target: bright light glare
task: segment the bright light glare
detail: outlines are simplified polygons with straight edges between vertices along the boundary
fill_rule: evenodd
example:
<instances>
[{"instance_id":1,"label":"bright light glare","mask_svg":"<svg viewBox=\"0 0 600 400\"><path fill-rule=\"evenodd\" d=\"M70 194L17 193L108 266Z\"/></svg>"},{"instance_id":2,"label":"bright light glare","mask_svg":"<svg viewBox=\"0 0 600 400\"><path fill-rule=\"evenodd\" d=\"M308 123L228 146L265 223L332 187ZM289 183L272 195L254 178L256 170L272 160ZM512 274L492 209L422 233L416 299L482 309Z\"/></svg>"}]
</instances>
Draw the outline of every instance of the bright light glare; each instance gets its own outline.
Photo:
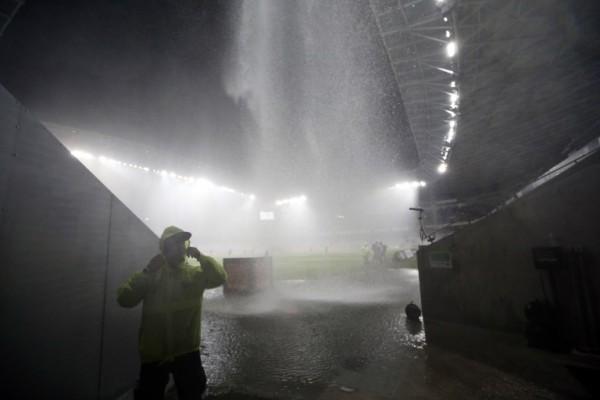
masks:
<instances>
[{"instance_id":1,"label":"bright light glare","mask_svg":"<svg viewBox=\"0 0 600 400\"><path fill-rule=\"evenodd\" d=\"M225 186L220 186L219 189L226 192L231 193L235 193L237 192L233 189Z\"/></svg>"},{"instance_id":2,"label":"bright light glare","mask_svg":"<svg viewBox=\"0 0 600 400\"><path fill-rule=\"evenodd\" d=\"M260 211L259 214L259 220L264 221L271 221L275 219L275 215L274 212L270 211Z\"/></svg>"},{"instance_id":3,"label":"bright light glare","mask_svg":"<svg viewBox=\"0 0 600 400\"><path fill-rule=\"evenodd\" d=\"M454 128L450 128L447 135L446 140L449 143L451 143L453 140L455 136L455 132L456 133Z\"/></svg>"},{"instance_id":4,"label":"bright light glare","mask_svg":"<svg viewBox=\"0 0 600 400\"><path fill-rule=\"evenodd\" d=\"M207 179L203 178L200 178L196 180L195 184L199 187L205 190L209 190L214 189L215 185L215 184Z\"/></svg>"},{"instance_id":5,"label":"bright light glare","mask_svg":"<svg viewBox=\"0 0 600 400\"><path fill-rule=\"evenodd\" d=\"M425 187L427 182L423 181L408 181L406 182L402 182L398 183L391 187L391 189L410 189L414 188Z\"/></svg>"},{"instance_id":6,"label":"bright light glare","mask_svg":"<svg viewBox=\"0 0 600 400\"><path fill-rule=\"evenodd\" d=\"M90 160L95 159L95 156L93 154L80 150L73 150L72 152L71 150L71 155L76 158L82 160Z\"/></svg>"},{"instance_id":7,"label":"bright light glare","mask_svg":"<svg viewBox=\"0 0 600 400\"><path fill-rule=\"evenodd\" d=\"M152 169L148 167L134 163L124 162L101 155L97 159L103 164L116 165L131 168L146 172L152 172L164 178L171 178L190 184L197 184L202 190L209 191L217 189L226 192L236 194L240 196L249 198L251 200L255 200L256 196L253 194L248 194L240 192L227 186L218 186L214 183L204 178L196 178L192 176L188 176L180 175L174 172L161 169ZM81 160L92 160L97 158L93 154L81 150L75 149L71 151L71 155ZM306 200L305 196L299 196L304 198Z\"/></svg>"},{"instance_id":8,"label":"bright light glare","mask_svg":"<svg viewBox=\"0 0 600 400\"><path fill-rule=\"evenodd\" d=\"M454 71L453 70L445 69L447 68L437 67L433 67L438 70L446 73L452 75L454 75Z\"/></svg>"},{"instance_id":9,"label":"bright light glare","mask_svg":"<svg viewBox=\"0 0 600 400\"><path fill-rule=\"evenodd\" d=\"M120 163L119 161L115 160L112 159L101 155L99 158L100 162L104 164L117 165L121 164Z\"/></svg>"},{"instance_id":10,"label":"bright light glare","mask_svg":"<svg viewBox=\"0 0 600 400\"><path fill-rule=\"evenodd\" d=\"M455 41L452 41L448 43L446 47L446 52L447 56L451 58L455 56L457 52L457 45Z\"/></svg>"},{"instance_id":11,"label":"bright light glare","mask_svg":"<svg viewBox=\"0 0 600 400\"><path fill-rule=\"evenodd\" d=\"M298 204L302 204L306 202L307 198L304 194L299 196L277 200L275 203L276 206L291 205Z\"/></svg>"},{"instance_id":12,"label":"bright light glare","mask_svg":"<svg viewBox=\"0 0 600 400\"><path fill-rule=\"evenodd\" d=\"M447 164L445 163L441 163L438 167L437 169L438 173L442 174L446 172L447 170Z\"/></svg>"},{"instance_id":13,"label":"bright light glare","mask_svg":"<svg viewBox=\"0 0 600 400\"><path fill-rule=\"evenodd\" d=\"M450 128L453 129L456 127L456 121L454 120L450 120L449 123Z\"/></svg>"},{"instance_id":14,"label":"bright light glare","mask_svg":"<svg viewBox=\"0 0 600 400\"><path fill-rule=\"evenodd\" d=\"M459 95L457 91L450 93L450 100L452 104L456 104L459 99Z\"/></svg>"}]
</instances>

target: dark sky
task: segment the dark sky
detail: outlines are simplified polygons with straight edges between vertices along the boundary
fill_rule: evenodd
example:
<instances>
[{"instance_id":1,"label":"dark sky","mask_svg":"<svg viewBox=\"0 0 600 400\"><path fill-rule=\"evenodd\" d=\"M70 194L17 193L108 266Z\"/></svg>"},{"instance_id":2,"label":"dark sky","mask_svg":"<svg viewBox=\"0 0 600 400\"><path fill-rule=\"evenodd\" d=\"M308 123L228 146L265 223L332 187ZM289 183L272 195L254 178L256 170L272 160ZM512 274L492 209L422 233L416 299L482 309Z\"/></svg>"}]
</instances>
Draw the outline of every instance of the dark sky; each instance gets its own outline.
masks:
<instances>
[{"instance_id":1,"label":"dark sky","mask_svg":"<svg viewBox=\"0 0 600 400\"><path fill-rule=\"evenodd\" d=\"M210 158L215 146L220 148L235 140L239 130L239 107L223 92L221 73L224 53L232 34L226 31L228 14L223 1L171 1L134 0L122 1L91 0L81 1L57 1L29 0L20 10L0 41L0 82L41 119L84 129L90 129L184 152L194 149L205 158ZM244 153L229 145L232 150L219 154L230 158L231 169L244 169ZM210 131L211 135L197 135L198 130Z\"/></svg>"},{"instance_id":2,"label":"dark sky","mask_svg":"<svg viewBox=\"0 0 600 400\"><path fill-rule=\"evenodd\" d=\"M240 0L64 0L60 1L28 0L0 39L0 82L42 120L117 136L164 150L165 160L159 160L158 165L168 165L174 154L187 159L198 159L196 166L209 166L226 176L244 178L256 166L261 149L256 137L247 134L250 111L244 101L237 101L225 92L223 77L231 62L228 52L235 46L234 10L240 8ZM286 55L285 65L291 67L312 62L313 70L336 74L328 84L310 88L310 93L301 93L303 75L293 68L278 77L283 80L276 91L287 92L286 119L303 118L302 110L294 107L305 95L322 104L322 115L312 115L319 124L330 122L332 129L317 137L317 145L325 149L323 157L338 161L318 172L330 182L337 182L349 175L358 175L360 163L353 161L365 153L373 153L362 161L364 165L380 163L393 172L395 167L376 146L385 147L397 132L405 134L400 110L384 110L386 105L397 106L402 101L384 65L375 65L376 74L348 74L348 68L336 69L335 60L326 59L338 49L339 42L324 40L316 46L325 51L325 57L305 58L283 40L281 53ZM563 36L550 36L545 40L560 47L565 37L576 37L568 51L554 53L558 61L530 72L535 75L554 70L559 77L570 74L579 91L575 95L583 99L596 99L597 86L580 82L584 70L597 75L600 25L600 1L573 0L568 3L566 20L577 30L562 28ZM335 23L353 35L342 51L354 51L355 64L366 63L373 42L366 41L370 48L359 48L357 26L366 24L364 5L368 1L330 0L321 2L289 2L285 4L317 4L319 14L312 31L326 39ZM478 128L472 138L461 132L452 160L453 168L443 180L448 193L459 187L478 189L472 183L478 179L487 186L498 173L492 170L485 176L480 168L490 164L472 155L480 153ZM331 89L342 83L342 78L354 85L363 84L365 92L371 91L367 101L378 103L372 116L343 125L357 116L335 103L341 100ZM293 171L280 171L281 180L298 181L314 160L305 157L304 136L288 140L283 132L276 132L282 139L273 142L283 153L282 159ZM332 132L339 126L352 125L386 131L388 136L372 137L376 145L363 151L342 153L343 132ZM498 129L506 143L502 147L510 156L519 142L504 129ZM579 113L597 110L597 102L590 100L570 119L581 120ZM352 8L358 16L345 26L340 14ZM556 162L563 140L547 160L548 166ZM541 78L540 86L554 87L557 80ZM497 141L491 140L487 146L497 159ZM528 75L520 74L516 87L531 80ZM398 144L407 148L403 156L412 151L405 138ZM330 109L341 119L326 121ZM379 77L387 89L377 94ZM514 119L506 119L506 126L514 126ZM584 138L596 134L592 126ZM290 33L303 39L302 30ZM493 27L497 17L491 15L489 24ZM514 96L506 100L516 108ZM573 129L567 126L566 135L572 136ZM527 169L535 171L541 166L536 164ZM363 169L363 173L374 175L373 170ZM373 32L364 27L365 37ZM293 25L282 21L291 31ZM507 63L524 61L505 59ZM482 99L497 99L496 95Z\"/></svg>"},{"instance_id":3,"label":"dark sky","mask_svg":"<svg viewBox=\"0 0 600 400\"><path fill-rule=\"evenodd\" d=\"M266 101L273 117L281 117L268 138L261 138L261 128L251 134L250 101L226 94L224 75L232 66L231 52L238 39L240 0L199 0L55 1L29 0L21 9L0 41L0 82L43 121L104 133L160 148L168 159L180 154L181 158L202 160L194 165L220 169L226 176L241 178L225 180L235 186L252 171L254 177L270 174L275 186L290 184L284 191L298 190L319 179L333 192L338 192L337 184L347 180L347 187L379 177L386 186L405 165L416 166L416 149L403 111L401 98L370 11L368 1L348 2L341 0L311 3L266 1L269 24L277 33L266 34L273 51L268 52L267 68L273 68L273 76L254 71L257 77L263 76L273 96ZM313 117L314 143L310 151L304 128ZM317 55L306 49L305 35L317 37L312 46L320 51ZM264 60L245 54L259 66ZM367 143L360 142L361 135L366 137ZM260 163L260 157L273 161ZM281 105L283 112L272 111ZM271 153L263 152L270 145Z\"/></svg>"}]
</instances>

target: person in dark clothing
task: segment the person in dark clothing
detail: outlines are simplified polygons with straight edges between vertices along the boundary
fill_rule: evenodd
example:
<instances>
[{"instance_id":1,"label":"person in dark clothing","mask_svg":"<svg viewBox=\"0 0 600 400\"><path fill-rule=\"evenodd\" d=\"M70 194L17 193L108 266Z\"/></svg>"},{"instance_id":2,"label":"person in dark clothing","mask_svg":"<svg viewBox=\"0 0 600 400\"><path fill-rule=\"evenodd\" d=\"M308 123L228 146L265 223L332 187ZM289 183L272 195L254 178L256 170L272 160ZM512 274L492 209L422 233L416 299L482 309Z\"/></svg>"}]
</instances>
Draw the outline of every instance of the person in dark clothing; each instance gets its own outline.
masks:
<instances>
[{"instance_id":1,"label":"person in dark clothing","mask_svg":"<svg viewBox=\"0 0 600 400\"><path fill-rule=\"evenodd\" d=\"M220 286L225 283L227 276L224 269L216 260L203 254L197 249L189 246L190 233L172 226L165 229L158 244L162 253L153 257L144 271L133 274L129 280L118 289L118 304L129 309L143 302L142 319L139 337L139 350L142 364L138 384L134 392L135 400L158 400L163 399L165 387L172 373L180 400L200 399L206 388L206 377L201 361L199 350L202 301L204 290Z\"/></svg>"},{"instance_id":2,"label":"person in dark clothing","mask_svg":"<svg viewBox=\"0 0 600 400\"><path fill-rule=\"evenodd\" d=\"M142 363L139 381L134 393L135 400L162 400L164 396L164 392L171 373L173 376L179 399L195 399L200 400L207 387L207 380L205 372L201 362L200 353L197 351L175 357L172 361L162 362Z\"/></svg>"}]
</instances>

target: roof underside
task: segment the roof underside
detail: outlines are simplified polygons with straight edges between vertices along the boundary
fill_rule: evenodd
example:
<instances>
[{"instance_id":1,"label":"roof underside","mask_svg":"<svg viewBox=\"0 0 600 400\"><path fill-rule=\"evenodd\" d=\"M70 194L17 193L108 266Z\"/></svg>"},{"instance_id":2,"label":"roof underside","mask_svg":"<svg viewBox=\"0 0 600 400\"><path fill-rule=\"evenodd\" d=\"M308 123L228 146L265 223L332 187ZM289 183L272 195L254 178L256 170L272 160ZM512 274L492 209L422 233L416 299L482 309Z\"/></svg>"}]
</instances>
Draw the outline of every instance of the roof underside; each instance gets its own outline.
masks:
<instances>
[{"instance_id":1,"label":"roof underside","mask_svg":"<svg viewBox=\"0 0 600 400\"><path fill-rule=\"evenodd\" d=\"M371 6L377 18L381 34L394 69L421 159L421 174L430 179L439 178L435 185L437 197L453 197L464 198L483 193L510 193L565 157L570 152L598 135L599 117L597 109L600 99L599 36L594 21L599 6L587 2L548 0L437 1L433 0L371 0ZM450 83L454 80L460 96L455 140L449 144L445 142L452 109L449 104ZM434 171L442 160L445 146L449 146L447 174L439 175ZM459 53L452 59L444 52L447 42L456 39Z\"/></svg>"},{"instance_id":2,"label":"roof underside","mask_svg":"<svg viewBox=\"0 0 600 400\"><path fill-rule=\"evenodd\" d=\"M433 0L421 1L409 1L371 0L370 3L402 96L404 105L416 143L421 163L421 173L425 178L435 176L435 170L441 159L441 151L448 128L448 121L452 117L449 99L451 83L457 79L448 71L456 71L458 67L456 59L446 57L446 45L452 38L446 38L446 31L454 35L453 18L444 12L445 8L439 8Z\"/></svg>"}]
</instances>

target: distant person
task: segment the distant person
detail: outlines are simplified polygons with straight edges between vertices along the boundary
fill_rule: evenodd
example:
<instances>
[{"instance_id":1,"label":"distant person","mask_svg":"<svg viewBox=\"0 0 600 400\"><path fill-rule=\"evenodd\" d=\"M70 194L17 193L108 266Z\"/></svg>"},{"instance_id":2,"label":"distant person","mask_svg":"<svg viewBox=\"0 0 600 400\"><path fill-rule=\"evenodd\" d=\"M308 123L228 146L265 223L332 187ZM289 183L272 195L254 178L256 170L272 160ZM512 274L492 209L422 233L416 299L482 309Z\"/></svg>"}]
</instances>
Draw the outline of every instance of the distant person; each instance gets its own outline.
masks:
<instances>
[{"instance_id":1,"label":"distant person","mask_svg":"<svg viewBox=\"0 0 600 400\"><path fill-rule=\"evenodd\" d=\"M373 256L374 261L376 266L383 266L383 265L385 261L385 253L387 250L387 246L385 245L381 242L378 241L372 244Z\"/></svg>"},{"instance_id":2,"label":"distant person","mask_svg":"<svg viewBox=\"0 0 600 400\"><path fill-rule=\"evenodd\" d=\"M201 311L204 290L221 286L226 280L227 276L223 268L216 260L201 253L197 248L189 247L189 241L191 234L171 225L164 230L159 242L160 254L153 257L143 272L134 273L118 290L118 304L127 308L143 303L142 318L139 336L139 349L141 360L141 368L139 380L133 396L136 400L153 399L162 399L169 379L169 373L173 375L179 400L200 399L206 388L206 377L199 353L200 341Z\"/></svg>"}]
</instances>

